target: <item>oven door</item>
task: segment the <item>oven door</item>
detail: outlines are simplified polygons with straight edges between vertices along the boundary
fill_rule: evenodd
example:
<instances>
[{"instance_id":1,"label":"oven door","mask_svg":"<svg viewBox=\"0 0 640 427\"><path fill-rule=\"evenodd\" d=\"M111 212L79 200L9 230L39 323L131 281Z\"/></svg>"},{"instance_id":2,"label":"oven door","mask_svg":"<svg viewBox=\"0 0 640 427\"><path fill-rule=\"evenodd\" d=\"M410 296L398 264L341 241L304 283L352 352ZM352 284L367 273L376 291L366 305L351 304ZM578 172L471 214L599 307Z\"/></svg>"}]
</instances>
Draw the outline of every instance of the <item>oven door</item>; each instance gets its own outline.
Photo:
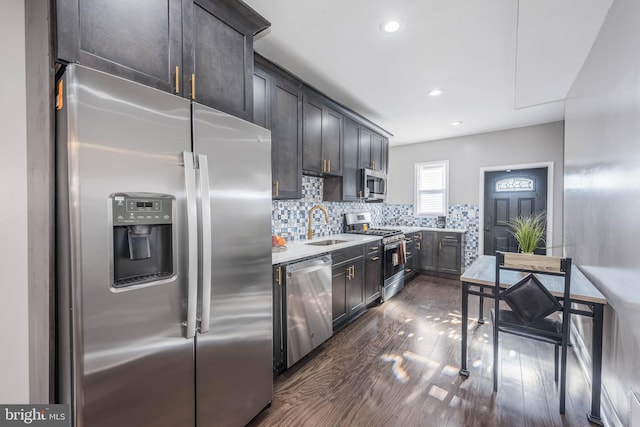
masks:
<instances>
[{"instance_id":1,"label":"oven door","mask_svg":"<svg viewBox=\"0 0 640 427\"><path fill-rule=\"evenodd\" d=\"M400 264L401 258L400 260L399 246L400 242L393 242L395 243L386 244L384 247L384 265L383 269L384 273L384 279L385 281L396 274L404 270L404 264Z\"/></svg>"}]
</instances>

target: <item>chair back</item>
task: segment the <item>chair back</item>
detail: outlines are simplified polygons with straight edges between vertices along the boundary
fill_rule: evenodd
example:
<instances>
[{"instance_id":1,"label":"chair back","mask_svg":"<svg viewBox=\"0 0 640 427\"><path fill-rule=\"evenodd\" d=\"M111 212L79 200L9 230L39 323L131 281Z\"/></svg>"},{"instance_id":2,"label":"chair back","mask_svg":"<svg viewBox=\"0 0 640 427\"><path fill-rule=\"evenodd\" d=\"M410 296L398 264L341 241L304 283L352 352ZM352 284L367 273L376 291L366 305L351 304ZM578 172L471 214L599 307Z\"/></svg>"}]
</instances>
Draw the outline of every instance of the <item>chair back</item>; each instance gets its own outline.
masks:
<instances>
[{"instance_id":1,"label":"chair back","mask_svg":"<svg viewBox=\"0 0 640 427\"><path fill-rule=\"evenodd\" d=\"M512 309L515 315L526 325L534 322L540 318L546 317L553 312L563 310L563 330L568 327L568 321L570 314L570 291L571 259L562 257L503 252L496 252L496 278L494 292L496 300L496 311L500 300L505 300ZM537 275L545 275L564 277L563 302L561 306L556 299L538 280ZM517 271L530 274L523 275L523 279L504 290L500 288L502 270Z\"/></svg>"}]
</instances>

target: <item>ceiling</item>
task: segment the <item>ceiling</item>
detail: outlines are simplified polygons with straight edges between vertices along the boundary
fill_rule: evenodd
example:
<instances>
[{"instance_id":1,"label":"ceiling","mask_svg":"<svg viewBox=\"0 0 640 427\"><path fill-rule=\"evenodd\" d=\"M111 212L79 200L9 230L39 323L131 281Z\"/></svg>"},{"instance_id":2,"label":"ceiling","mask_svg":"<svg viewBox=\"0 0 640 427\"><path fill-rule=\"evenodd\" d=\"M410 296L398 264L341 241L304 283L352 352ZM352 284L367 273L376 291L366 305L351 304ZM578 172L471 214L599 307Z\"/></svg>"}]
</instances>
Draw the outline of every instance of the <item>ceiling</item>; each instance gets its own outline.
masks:
<instances>
[{"instance_id":1,"label":"ceiling","mask_svg":"<svg viewBox=\"0 0 640 427\"><path fill-rule=\"evenodd\" d=\"M564 99L594 40L613 0L348 0L301 1L297 0L244 0L273 24L271 28L257 36L254 47L256 51L342 104L358 112L392 133L391 145L420 142L557 121L564 118ZM390 34L381 31L381 23L388 18L398 18L403 25L398 32ZM437 97L426 96L434 88L444 89L444 93ZM462 121L460 126L451 126L453 121Z\"/></svg>"}]
</instances>

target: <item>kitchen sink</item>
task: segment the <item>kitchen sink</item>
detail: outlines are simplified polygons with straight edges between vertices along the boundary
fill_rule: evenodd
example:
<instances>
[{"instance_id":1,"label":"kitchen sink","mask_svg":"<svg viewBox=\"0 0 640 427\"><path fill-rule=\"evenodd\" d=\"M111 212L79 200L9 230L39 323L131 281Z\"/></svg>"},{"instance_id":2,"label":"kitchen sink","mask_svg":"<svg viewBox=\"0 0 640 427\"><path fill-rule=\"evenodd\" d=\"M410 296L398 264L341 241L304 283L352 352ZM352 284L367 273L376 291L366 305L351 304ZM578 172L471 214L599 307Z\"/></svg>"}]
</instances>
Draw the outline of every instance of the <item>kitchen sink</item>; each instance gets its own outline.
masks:
<instances>
[{"instance_id":1,"label":"kitchen sink","mask_svg":"<svg viewBox=\"0 0 640 427\"><path fill-rule=\"evenodd\" d=\"M331 239L327 240L317 241L314 242L306 243L306 245L323 246L327 246L347 242L344 240L340 240Z\"/></svg>"}]
</instances>

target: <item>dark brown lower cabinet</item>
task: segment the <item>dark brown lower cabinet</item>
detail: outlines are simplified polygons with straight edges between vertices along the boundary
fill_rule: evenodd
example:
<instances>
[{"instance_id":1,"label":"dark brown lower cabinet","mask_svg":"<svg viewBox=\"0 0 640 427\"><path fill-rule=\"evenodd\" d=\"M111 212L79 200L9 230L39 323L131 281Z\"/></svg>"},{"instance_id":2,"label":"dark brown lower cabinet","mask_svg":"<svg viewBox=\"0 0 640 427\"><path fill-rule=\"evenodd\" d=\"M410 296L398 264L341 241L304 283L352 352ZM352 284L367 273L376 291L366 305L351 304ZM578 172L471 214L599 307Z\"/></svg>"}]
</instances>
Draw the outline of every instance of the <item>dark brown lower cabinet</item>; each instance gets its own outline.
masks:
<instances>
[{"instance_id":1,"label":"dark brown lower cabinet","mask_svg":"<svg viewBox=\"0 0 640 427\"><path fill-rule=\"evenodd\" d=\"M286 265L275 265L273 268L273 360L274 372L279 373L286 368L285 351L285 344L286 337L284 331L286 324L286 315L283 297L283 289Z\"/></svg>"},{"instance_id":2,"label":"dark brown lower cabinet","mask_svg":"<svg viewBox=\"0 0 640 427\"><path fill-rule=\"evenodd\" d=\"M428 274L443 275L449 277L456 277L463 273L464 263L465 233L456 232L434 231L422 231L423 235L421 249L421 271Z\"/></svg>"},{"instance_id":3,"label":"dark brown lower cabinet","mask_svg":"<svg viewBox=\"0 0 640 427\"><path fill-rule=\"evenodd\" d=\"M381 242L376 242L371 244L366 245L365 278L365 302L367 306L376 302L377 302L381 295L382 277Z\"/></svg>"},{"instance_id":4,"label":"dark brown lower cabinet","mask_svg":"<svg viewBox=\"0 0 640 427\"><path fill-rule=\"evenodd\" d=\"M414 256L413 252L414 248L413 235L414 234L410 233L405 236L406 251L405 274L405 282L412 279L416 273L413 267L413 262Z\"/></svg>"},{"instance_id":5,"label":"dark brown lower cabinet","mask_svg":"<svg viewBox=\"0 0 640 427\"><path fill-rule=\"evenodd\" d=\"M420 272L422 253L422 232L415 232L413 233L407 233L405 237L406 238L407 252L407 261L405 265L405 282L410 280L417 276Z\"/></svg>"},{"instance_id":6,"label":"dark brown lower cabinet","mask_svg":"<svg viewBox=\"0 0 640 427\"><path fill-rule=\"evenodd\" d=\"M345 325L356 316L365 309L364 276L364 245L358 246L332 252L332 294L333 328L335 330Z\"/></svg>"},{"instance_id":7,"label":"dark brown lower cabinet","mask_svg":"<svg viewBox=\"0 0 640 427\"><path fill-rule=\"evenodd\" d=\"M413 251L413 269L416 275L420 272L420 267L422 252L422 232L413 233L413 240L414 244Z\"/></svg>"}]
</instances>

